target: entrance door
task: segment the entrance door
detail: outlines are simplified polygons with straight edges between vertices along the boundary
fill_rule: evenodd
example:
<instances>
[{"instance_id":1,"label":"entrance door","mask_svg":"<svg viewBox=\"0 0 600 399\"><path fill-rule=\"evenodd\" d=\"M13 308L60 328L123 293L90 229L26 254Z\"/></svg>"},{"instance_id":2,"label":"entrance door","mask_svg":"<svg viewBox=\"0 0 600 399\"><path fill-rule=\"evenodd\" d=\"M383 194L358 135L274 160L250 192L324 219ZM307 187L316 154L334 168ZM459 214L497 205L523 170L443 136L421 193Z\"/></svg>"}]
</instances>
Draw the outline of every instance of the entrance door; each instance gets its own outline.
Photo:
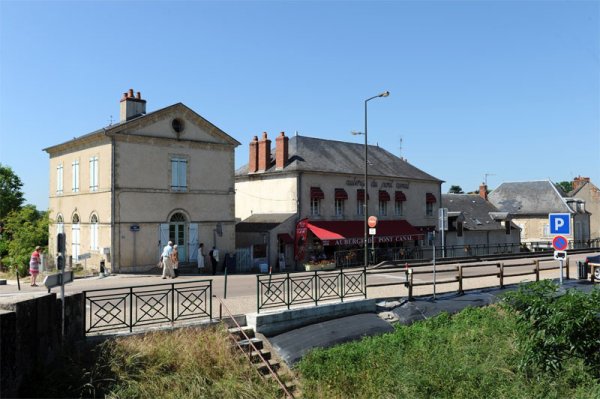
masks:
<instances>
[{"instance_id":1,"label":"entrance door","mask_svg":"<svg viewBox=\"0 0 600 399\"><path fill-rule=\"evenodd\" d=\"M175 213L171 218L169 225L169 240L178 245L179 261L187 261L187 256L186 233L185 235L186 227L186 221L185 216L181 213Z\"/></svg>"}]
</instances>

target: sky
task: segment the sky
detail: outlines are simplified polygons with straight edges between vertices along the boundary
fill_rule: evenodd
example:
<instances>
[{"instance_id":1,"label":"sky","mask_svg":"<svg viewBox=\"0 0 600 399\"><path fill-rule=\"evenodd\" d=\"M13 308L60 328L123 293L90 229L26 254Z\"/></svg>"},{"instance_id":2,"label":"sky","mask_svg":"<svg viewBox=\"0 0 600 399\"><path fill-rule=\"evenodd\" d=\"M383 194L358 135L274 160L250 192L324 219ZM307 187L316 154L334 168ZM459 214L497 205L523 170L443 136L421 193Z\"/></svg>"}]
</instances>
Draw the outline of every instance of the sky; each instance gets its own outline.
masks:
<instances>
[{"instance_id":1,"label":"sky","mask_svg":"<svg viewBox=\"0 0 600 399\"><path fill-rule=\"evenodd\" d=\"M472 192L485 180L491 190L504 182L548 179L558 182L585 175L600 187L600 1L127 1L54 1L0 0L0 163L13 169L23 182L26 201L45 211L49 205L49 157L43 149L102 128L119 119L119 99L130 88L141 92L149 113L180 101L242 143L235 151L236 169L248 162L248 142L266 131L272 140L281 132L364 144L364 136L351 135L352 131L364 131L364 100L387 90L391 96L368 101L368 139L444 182L442 192L455 185Z\"/></svg>"}]
</instances>

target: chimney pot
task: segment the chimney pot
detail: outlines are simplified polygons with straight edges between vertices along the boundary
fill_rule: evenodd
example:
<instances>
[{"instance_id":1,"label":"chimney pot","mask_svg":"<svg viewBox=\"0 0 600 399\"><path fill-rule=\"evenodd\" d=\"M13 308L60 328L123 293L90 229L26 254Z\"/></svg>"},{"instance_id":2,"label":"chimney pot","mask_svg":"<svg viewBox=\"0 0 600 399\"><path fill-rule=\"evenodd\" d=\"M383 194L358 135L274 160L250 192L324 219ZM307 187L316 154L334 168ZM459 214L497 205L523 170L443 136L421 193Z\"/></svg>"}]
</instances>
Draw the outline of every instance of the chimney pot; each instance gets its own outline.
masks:
<instances>
[{"instance_id":1,"label":"chimney pot","mask_svg":"<svg viewBox=\"0 0 600 399\"><path fill-rule=\"evenodd\" d=\"M484 183L482 183L479 187L479 193L480 197L487 201L488 200L488 196L487 185Z\"/></svg>"},{"instance_id":2,"label":"chimney pot","mask_svg":"<svg viewBox=\"0 0 600 399\"><path fill-rule=\"evenodd\" d=\"M141 94L138 90L136 98L139 99L141 99Z\"/></svg>"},{"instance_id":3,"label":"chimney pot","mask_svg":"<svg viewBox=\"0 0 600 399\"><path fill-rule=\"evenodd\" d=\"M146 100L141 99L141 92L137 92L137 99L134 95L134 90L130 88L128 92L123 93L123 97L120 102L120 122L126 121L134 117L142 115L146 113Z\"/></svg>"},{"instance_id":4,"label":"chimney pot","mask_svg":"<svg viewBox=\"0 0 600 399\"><path fill-rule=\"evenodd\" d=\"M276 139L275 159L276 163L276 169L280 170L284 168L288 160L289 154L289 138L285 136L285 132L281 132L280 135Z\"/></svg>"},{"instance_id":5,"label":"chimney pot","mask_svg":"<svg viewBox=\"0 0 600 399\"><path fill-rule=\"evenodd\" d=\"M271 141L267 137L267 132L263 132L262 140L258 141L258 171L266 171L270 166L270 159Z\"/></svg>"},{"instance_id":6,"label":"chimney pot","mask_svg":"<svg viewBox=\"0 0 600 399\"><path fill-rule=\"evenodd\" d=\"M129 89L128 96L130 98L134 97L134 91L133 89Z\"/></svg>"}]
</instances>

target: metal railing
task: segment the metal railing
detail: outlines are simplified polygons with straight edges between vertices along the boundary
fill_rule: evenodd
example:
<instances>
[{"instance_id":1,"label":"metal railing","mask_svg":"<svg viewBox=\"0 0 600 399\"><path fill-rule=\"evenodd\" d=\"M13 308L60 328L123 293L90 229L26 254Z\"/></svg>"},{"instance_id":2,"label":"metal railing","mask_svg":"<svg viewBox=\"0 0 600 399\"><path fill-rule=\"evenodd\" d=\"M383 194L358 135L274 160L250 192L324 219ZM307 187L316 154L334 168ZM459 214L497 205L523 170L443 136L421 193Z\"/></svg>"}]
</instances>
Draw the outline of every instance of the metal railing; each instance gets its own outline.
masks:
<instances>
[{"instance_id":1,"label":"metal railing","mask_svg":"<svg viewBox=\"0 0 600 399\"><path fill-rule=\"evenodd\" d=\"M316 306L321 302L339 300L343 302L345 298L352 297L367 296L366 287L366 271L364 269L352 270L318 271L307 273L263 274L257 275L257 314L262 309L286 306L289 310L292 305L312 303Z\"/></svg>"},{"instance_id":2,"label":"metal railing","mask_svg":"<svg viewBox=\"0 0 600 399\"><path fill-rule=\"evenodd\" d=\"M118 332L126 330L132 332L137 327L142 327L150 325L173 325L178 322L206 319L210 320L212 316L212 280L199 280L186 282L103 289L83 291L84 305L84 334L104 332Z\"/></svg>"}]
</instances>

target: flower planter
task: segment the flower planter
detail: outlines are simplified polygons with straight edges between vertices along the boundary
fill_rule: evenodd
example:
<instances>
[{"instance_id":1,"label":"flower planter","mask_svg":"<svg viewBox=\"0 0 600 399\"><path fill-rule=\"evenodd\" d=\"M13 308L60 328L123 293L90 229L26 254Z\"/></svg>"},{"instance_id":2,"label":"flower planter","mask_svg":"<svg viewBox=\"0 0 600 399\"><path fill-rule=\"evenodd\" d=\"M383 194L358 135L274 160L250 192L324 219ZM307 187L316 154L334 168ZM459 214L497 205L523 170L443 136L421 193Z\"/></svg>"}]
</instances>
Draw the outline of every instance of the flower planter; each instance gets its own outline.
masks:
<instances>
[{"instance_id":1,"label":"flower planter","mask_svg":"<svg viewBox=\"0 0 600 399\"><path fill-rule=\"evenodd\" d=\"M323 264L305 264L304 266L306 271L331 270L333 270L337 267L335 263L325 263Z\"/></svg>"}]
</instances>

